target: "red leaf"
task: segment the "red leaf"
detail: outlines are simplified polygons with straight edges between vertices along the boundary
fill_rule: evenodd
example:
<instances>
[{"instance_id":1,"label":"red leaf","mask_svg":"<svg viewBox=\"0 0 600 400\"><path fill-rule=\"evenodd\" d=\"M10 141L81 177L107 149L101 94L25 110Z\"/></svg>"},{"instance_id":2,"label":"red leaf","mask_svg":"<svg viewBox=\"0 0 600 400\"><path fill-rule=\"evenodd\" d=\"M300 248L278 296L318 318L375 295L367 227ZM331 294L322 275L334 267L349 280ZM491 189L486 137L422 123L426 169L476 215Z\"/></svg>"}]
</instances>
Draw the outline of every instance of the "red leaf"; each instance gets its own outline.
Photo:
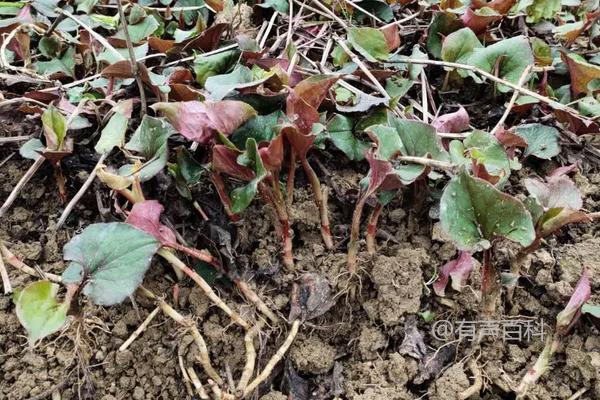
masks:
<instances>
[{"instance_id":1,"label":"red leaf","mask_svg":"<svg viewBox=\"0 0 600 400\"><path fill-rule=\"evenodd\" d=\"M304 80L297 84L290 92L287 98L286 109L286 113L289 118L296 123L302 133L307 134L311 132L313 124L319 121L319 117L318 108L326 96L329 90L338 79L337 77L326 75L315 75Z\"/></svg>"},{"instance_id":2,"label":"red leaf","mask_svg":"<svg viewBox=\"0 0 600 400\"><path fill-rule=\"evenodd\" d=\"M581 61L575 58L571 55L561 51L561 58L568 68L571 80L571 91L574 97L576 97L582 93L588 93L588 85L590 81L600 78L600 69L597 65L590 64L585 61Z\"/></svg>"},{"instance_id":3,"label":"red leaf","mask_svg":"<svg viewBox=\"0 0 600 400\"><path fill-rule=\"evenodd\" d=\"M392 24L380 29L384 35L388 49L391 53L395 50L400 46L401 42L397 24Z\"/></svg>"},{"instance_id":4,"label":"red leaf","mask_svg":"<svg viewBox=\"0 0 600 400\"><path fill-rule=\"evenodd\" d=\"M549 175L549 177L557 177L563 175L567 175L572 172L578 169L578 163L574 163L569 165L556 168Z\"/></svg>"},{"instance_id":5,"label":"red leaf","mask_svg":"<svg viewBox=\"0 0 600 400\"><path fill-rule=\"evenodd\" d=\"M203 52L207 52L211 51L215 49L219 43L222 35L225 30L230 26L226 23L219 23L214 25L202 32L199 36L195 37L188 42L183 48L184 51L191 49L196 50L200 50Z\"/></svg>"},{"instance_id":6,"label":"red leaf","mask_svg":"<svg viewBox=\"0 0 600 400\"><path fill-rule=\"evenodd\" d=\"M557 319L557 324L556 329L557 333L562 335L567 334L577 321L581 313L581 308L591 296L591 290L588 272L585 266L582 271L582 275L576 286L574 291L565 309L558 314Z\"/></svg>"},{"instance_id":7,"label":"red leaf","mask_svg":"<svg viewBox=\"0 0 600 400\"><path fill-rule=\"evenodd\" d=\"M153 236L160 241L162 245L172 245L177 243L175 234L170 228L165 225L160 223L160 216L165 208L157 201L155 200L146 200L146 201L135 203L132 208L125 222Z\"/></svg>"},{"instance_id":8,"label":"red leaf","mask_svg":"<svg viewBox=\"0 0 600 400\"><path fill-rule=\"evenodd\" d=\"M374 194L384 183L389 183L389 177L393 175L393 166L389 161L376 158L375 149L371 149L364 154L370 166L368 187L364 195L367 198Z\"/></svg>"},{"instance_id":9,"label":"red leaf","mask_svg":"<svg viewBox=\"0 0 600 400\"><path fill-rule=\"evenodd\" d=\"M299 156L300 157L306 157L306 154L313 143L316 137L315 135L307 134L302 133L296 126L292 125L284 125L281 130L281 134L284 135L290 144L294 149Z\"/></svg>"},{"instance_id":10,"label":"red leaf","mask_svg":"<svg viewBox=\"0 0 600 400\"><path fill-rule=\"evenodd\" d=\"M489 25L494 22L501 19L503 15L480 15L478 14L470 8L468 8L461 18L462 21L465 26L470 28L475 34L479 34L484 33Z\"/></svg>"},{"instance_id":11,"label":"red leaf","mask_svg":"<svg viewBox=\"0 0 600 400\"><path fill-rule=\"evenodd\" d=\"M460 106L459 110L455 112L442 115L433 120L432 125L438 132L457 133L461 132L469 128L470 119L468 114L464 107Z\"/></svg>"},{"instance_id":12,"label":"red leaf","mask_svg":"<svg viewBox=\"0 0 600 400\"><path fill-rule=\"evenodd\" d=\"M175 40L168 40L162 39L152 36L148 38L148 44L150 48L157 51L161 53L167 53L177 45Z\"/></svg>"},{"instance_id":13,"label":"red leaf","mask_svg":"<svg viewBox=\"0 0 600 400\"><path fill-rule=\"evenodd\" d=\"M251 169L237 163L237 158L242 153L223 145L215 145L212 149L212 167L217 171L241 180L248 181L254 178L255 174Z\"/></svg>"},{"instance_id":14,"label":"red leaf","mask_svg":"<svg viewBox=\"0 0 600 400\"><path fill-rule=\"evenodd\" d=\"M457 259L449 261L440 269L439 276L433 285L433 288L436 294L440 296L445 296L445 291L449 278L452 280L452 288L460 292L466 284L471 272L472 272L474 263L471 254L465 251L460 251Z\"/></svg>"},{"instance_id":15,"label":"red leaf","mask_svg":"<svg viewBox=\"0 0 600 400\"><path fill-rule=\"evenodd\" d=\"M276 171L280 170L283 160L284 154L283 137L283 133L281 133L273 139L267 146L259 148L259 153L265 167L270 171Z\"/></svg>"},{"instance_id":16,"label":"red leaf","mask_svg":"<svg viewBox=\"0 0 600 400\"><path fill-rule=\"evenodd\" d=\"M240 101L226 100L215 102L206 102L193 101L168 103L164 102L156 103L151 107L156 111L162 111L177 131L187 138L202 144L206 144L213 141L217 132L227 136L249 119L256 115L256 111L248 104Z\"/></svg>"}]
</instances>

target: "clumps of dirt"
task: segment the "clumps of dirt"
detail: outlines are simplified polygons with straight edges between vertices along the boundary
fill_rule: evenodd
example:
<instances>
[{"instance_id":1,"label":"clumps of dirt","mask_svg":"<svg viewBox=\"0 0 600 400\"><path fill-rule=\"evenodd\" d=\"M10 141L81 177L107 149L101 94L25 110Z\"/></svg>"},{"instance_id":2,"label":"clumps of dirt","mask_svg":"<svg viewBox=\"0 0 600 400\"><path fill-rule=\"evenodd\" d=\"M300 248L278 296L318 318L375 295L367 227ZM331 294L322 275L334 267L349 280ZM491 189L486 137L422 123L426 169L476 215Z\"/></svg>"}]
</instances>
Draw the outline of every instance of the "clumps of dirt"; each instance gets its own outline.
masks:
<instances>
[{"instance_id":1,"label":"clumps of dirt","mask_svg":"<svg viewBox=\"0 0 600 400\"><path fill-rule=\"evenodd\" d=\"M242 33L247 33L251 31L253 27L252 17L253 13L253 8L245 3L240 3L230 6L226 6L223 10L217 13L214 22L215 24L224 23L231 25L233 30Z\"/></svg>"},{"instance_id":2,"label":"clumps of dirt","mask_svg":"<svg viewBox=\"0 0 600 400\"><path fill-rule=\"evenodd\" d=\"M260 400L288 400L288 396L287 396L282 393L278 391L273 391L260 397Z\"/></svg>"},{"instance_id":3,"label":"clumps of dirt","mask_svg":"<svg viewBox=\"0 0 600 400\"><path fill-rule=\"evenodd\" d=\"M378 351L385 348L387 345L387 336L377 328L366 325L362 327L359 339L358 350L363 361L369 361L378 358Z\"/></svg>"},{"instance_id":4,"label":"clumps of dirt","mask_svg":"<svg viewBox=\"0 0 600 400\"><path fill-rule=\"evenodd\" d=\"M560 275L560 279L565 281L574 287L581 275L582 267L587 268L593 286L600 286L600 253L598 250L600 247L600 238L592 238L575 244L562 246L557 253L557 258Z\"/></svg>"},{"instance_id":5,"label":"clumps of dirt","mask_svg":"<svg viewBox=\"0 0 600 400\"><path fill-rule=\"evenodd\" d=\"M356 363L352 362L348 362L345 380L345 389L347 398L355 400L378 400L382 399L391 400L404 400L413 399L414 395L408 392L405 386L409 382L416 376L418 369L416 361L410 358L405 358L398 353L390 353L386 359Z\"/></svg>"},{"instance_id":6,"label":"clumps of dirt","mask_svg":"<svg viewBox=\"0 0 600 400\"><path fill-rule=\"evenodd\" d=\"M377 289L377 297L367 301L362 305L371 319L379 319L387 326L392 326L401 322L404 315L408 313L415 313L419 311L421 296L423 292L422 272L429 262L429 257L424 248L407 248L399 250L395 257L377 256L373 262L374 266L371 272L371 280Z\"/></svg>"},{"instance_id":7,"label":"clumps of dirt","mask_svg":"<svg viewBox=\"0 0 600 400\"><path fill-rule=\"evenodd\" d=\"M324 342L318 337L313 335L305 338L297 338L290 350L290 356L297 370L304 373L315 374L324 374L328 372L333 368L336 355L336 348Z\"/></svg>"},{"instance_id":8,"label":"clumps of dirt","mask_svg":"<svg viewBox=\"0 0 600 400\"><path fill-rule=\"evenodd\" d=\"M458 400L460 393L470 386L470 383L468 377L463 369L463 364L458 363L453 365L444 372L441 377L436 380L434 386L434 393L431 399L434 400Z\"/></svg>"}]
</instances>

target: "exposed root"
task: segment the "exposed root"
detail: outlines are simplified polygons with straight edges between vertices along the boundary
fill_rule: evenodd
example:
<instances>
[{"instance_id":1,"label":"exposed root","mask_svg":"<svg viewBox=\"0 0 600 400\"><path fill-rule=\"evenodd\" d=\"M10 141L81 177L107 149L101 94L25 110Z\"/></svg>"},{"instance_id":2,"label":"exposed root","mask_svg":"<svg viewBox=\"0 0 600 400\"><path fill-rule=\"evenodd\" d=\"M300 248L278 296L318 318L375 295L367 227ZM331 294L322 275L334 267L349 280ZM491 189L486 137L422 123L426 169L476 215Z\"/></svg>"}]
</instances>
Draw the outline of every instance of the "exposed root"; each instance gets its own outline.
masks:
<instances>
[{"instance_id":1,"label":"exposed root","mask_svg":"<svg viewBox=\"0 0 600 400\"><path fill-rule=\"evenodd\" d=\"M476 360L472 359L469 362L469 368L473 375L474 381L472 385L459 394L459 399L464 400L479 394L483 386L483 382L481 370L477 364Z\"/></svg>"}]
</instances>

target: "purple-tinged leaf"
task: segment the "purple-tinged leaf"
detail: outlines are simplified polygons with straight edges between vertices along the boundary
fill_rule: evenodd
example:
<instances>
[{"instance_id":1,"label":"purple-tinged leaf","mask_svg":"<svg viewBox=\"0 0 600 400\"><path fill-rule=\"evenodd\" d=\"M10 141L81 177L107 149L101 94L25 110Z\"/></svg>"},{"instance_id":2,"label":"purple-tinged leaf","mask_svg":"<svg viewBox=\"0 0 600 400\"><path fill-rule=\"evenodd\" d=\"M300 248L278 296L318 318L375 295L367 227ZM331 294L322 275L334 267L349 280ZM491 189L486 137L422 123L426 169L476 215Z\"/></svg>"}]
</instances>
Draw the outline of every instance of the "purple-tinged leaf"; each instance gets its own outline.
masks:
<instances>
[{"instance_id":1,"label":"purple-tinged leaf","mask_svg":"<svg viewBox=\"0 0 600 400\"><path fill-rule=\"evenodd\" d=\"M266 169L270 171L280 171L284 156L283 135L284 134L280 134L277 136L265 146L259 148L258 150L261 158Z\"/></svg>"},{"instance_id":2,"label":"purple-tinged leaf","mask_svg":"<svg viewBox=\"0 0 600 400\"><path fill-rule=\"evenodd\" d=\"M248 181L254 177L254 173L250 168L241 165L237 163L237 158L243 153L238 150L232 149L224 145L215 145L212 150L212 167L217 171L241 180Z\"/></svg>"},{"instance_id":3,"label":"purple-tinged leaf","mask_svg":"<svg viewBox=\"0 0 600 400\"><path fill-rule=\"evenodd\" d=\"M126 220L127 223L153 236L160 241L162 245L170 245L177 243L175 234L170 228L165 225L160 223L160 216L165 208L156 200L147 200L145 201L134 204Z\"/></svg>"},{"instance_id":4,"label":"purple-tinged leaf","mask_svg":"<svg viewBox=\"0 0 600 400\"><path fill-rule=\"evenodd\" d=\"M571 179L566 176L563 175L559 176L552 176L545 182L537 179L529 178L524 180L525 186L531 195L547 210L555 208L568 208L574 210L579 210L583 205L582 197L580 192Z\"/></svg>"},{"instance_id":5,"label":"purple-tinged leaf","mask_svg":"<svg viewBox=\"0 0 600 400\"><path fill-rule=\"evenodd\" d=\"M215 139L217 132L227 136L249 119L256 115L256 111L248 104L240 101L225 100L216 102L203 102L195 101L167 103L163 102L154 104L152 107L155 111L162 111L178 132L189 139L204 144L209 143Z\"/></svg>"},{"instance_id":6,"label":"purple-tinged leaf","mask_svg":"<svg viewBox=\"0 0 600 400\"><path fill-rule=\"evenodd\" d=\"M459 110L455 112L442 115L433 120L432 125L438 132L458 133L467 130L469 127L470 119L468 114L464 107L460 106Z\"/></svg>"},{"instance_id":7,"label":"purple-tinged leaf","mask_svg":"<svg viewBox=\"0 0 600 400\"><path fill-rule=\"evenodd\" d=\"M436 294L440 296L445 296L445 291L449 278L451 279L451 284L453 289L460 292L466 284L467 281L473 269L474 262L470 253L466 251L461 251L457 259L452 260L445 264L440 270L438 278L433 285L433 288Z\"/></svg>"},{"instance_id":8,"label":"purple-tinged leaf","mask_svg":"<svg viewBox=\"0 0 600 400\"><path fill-rule=\"evenodd\" d=\"M574 163L569 165L556 168L549 175L549 177L556 177L564 175L567 175L574 171L578 169L578 163Z\"/></svg>"},{"instance_id":9,"label":"purple-tinged leaf","mask_svg":"<svg viewBox=\"0 0 600 400\"><path fill-rule=\"evenodd\" d=\"M578 319L581 314L581 308L591 296L591 290L589 276L586 268L583 268L582 275L576 286L574 291L565 309L558 314L557 319L556 332L561 335L567 334Z\"/></svg>"}]
</instances>

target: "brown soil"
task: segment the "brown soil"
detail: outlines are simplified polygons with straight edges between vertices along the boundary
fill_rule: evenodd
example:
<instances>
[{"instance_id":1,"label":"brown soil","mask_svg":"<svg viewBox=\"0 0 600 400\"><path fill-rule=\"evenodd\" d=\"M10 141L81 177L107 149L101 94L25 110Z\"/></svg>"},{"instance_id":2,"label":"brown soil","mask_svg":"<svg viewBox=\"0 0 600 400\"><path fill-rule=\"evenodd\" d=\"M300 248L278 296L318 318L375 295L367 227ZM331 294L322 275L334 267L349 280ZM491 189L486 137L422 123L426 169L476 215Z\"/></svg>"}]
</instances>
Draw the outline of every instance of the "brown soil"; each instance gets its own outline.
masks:
<instances>
[{"instance_id":1,"label":"brown soil","mask_svg":"<svg viewBox=\"0 0 600 400\"><path fill-rule=\"evenodd\" d=\"M445 299L434 296L429 282L436 269L456 254L426 214L418 213L399 203L392 203L381 216L377 256L360 253L359 283L346 275L344 243L331 253L325 250L320 239L318 213L308 186L299 175L292 215L297 271L288 273L280 266L278 244L273 227L274 211L256 202L245 212L242 224L226 227L236 234L236 255L242 274L273 309L287 316L292 283L304 272L316 272L330 280L337 302L328 312L302 327L287 357L298 374L305 379L314 399L340 398L372 400L417 399L454 399L474 382L467 361L475 356L484 378L483 399L514 399L510 391L544 346L540 339L510 344L485 339L479 346L466 342L446 346L431 335L431 324L418 317L417 330L423 335L426 354L416 356L401 351L408 321L421 311L434 311L437 320L476 320L480 274L478 265L467 287L460 294L449 289ZM129 300L116 307L104 308L85 303L67 330L44 341L34 349L29 348L9 295L0 297L0 399L50 398L54 390L64 399L175 399L189 396L178 364L194 365L197 350L190 337L161 313L126 352L117 350L155 306L142 296L135 296L137 307ZM96 191L105 207L112 201L100 186L90 188L63 229L55 233L52 229L62 209L50 166L44 166L21 194L0 228L0 237L22 260L47 272L61 273L65 266L61 257L63 245L80 229L90 223L118 218L98 212ZM527 284L516 290L513 302L502 305L505 314L544 318L548 332L553 328L554 320L576 283L583 265L589 269L595 292L600 286L600 242L597 225L572 226L547 243L531 257ZM174 300L174 274L157 261L144 281L149 288L162 295L182 313L193 317L205 338L214 364L222 375L228 367L238 377L244 364L243 335L189 280L180 281L178 300ZM584 318L553 360L552 369L530 393L536 399L566 399L582 388L588 389L580 399L600 399L600 341L598 331ZM355 200L358 175L350 170L330 167L336 174L328 179L333 230L338 243L347 237L349 216ZM177 214L171 195L154 188L155 198L168 205L177 227L184 221L194 239L210 235L208 225L196 220L194 214ZM258 363L262 366L286 336L287 327L283 325L263 329L258 342ZM30 164L16 155L1 168L0 196L3 200ZM214 286L227 302L249 320L256 318L255 310L245 303L230 283L219 279ZM290 388L282 382L283 362L256 399L284 400ZM585 191L587 209L597 209L600 199L599 174L590 174L576 178ZM72 160L73 168L64 168L71 196L92 166ZM33 279L10 268L10 277L14 287L21 287ZM436 371L427 361L440 351L448 354ZM17 148L5 147L0 150L0 161ZM596 293L591 300L598 303L600 299ZM220 220L217 212L210 217Z\"/></svg>"}]
</instances>

